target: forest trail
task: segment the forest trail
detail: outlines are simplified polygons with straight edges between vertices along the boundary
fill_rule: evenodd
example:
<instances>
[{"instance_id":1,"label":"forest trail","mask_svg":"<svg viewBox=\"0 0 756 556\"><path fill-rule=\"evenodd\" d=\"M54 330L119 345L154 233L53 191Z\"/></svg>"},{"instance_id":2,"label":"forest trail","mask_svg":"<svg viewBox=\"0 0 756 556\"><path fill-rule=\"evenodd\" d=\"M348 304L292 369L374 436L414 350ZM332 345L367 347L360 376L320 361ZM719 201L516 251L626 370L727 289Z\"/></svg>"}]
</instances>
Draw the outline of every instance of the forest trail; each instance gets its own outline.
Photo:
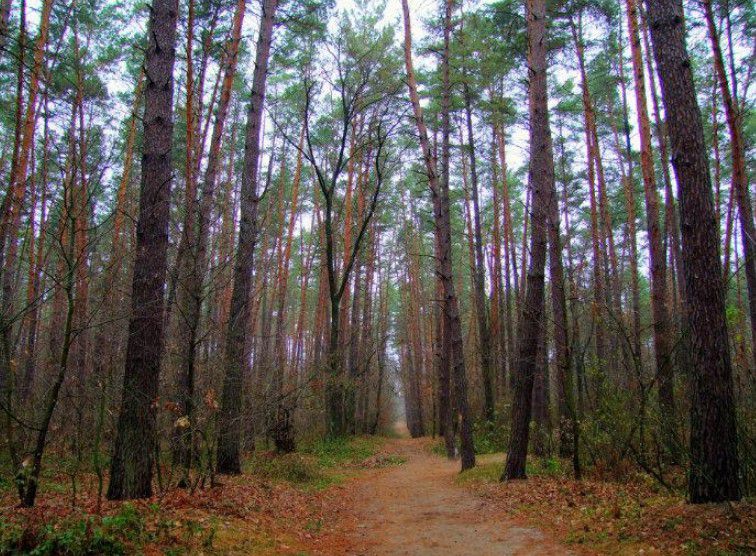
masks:
<instances>
[{"instance_id":1,"label":"forest trail","mask_svg":"<svg viewBox=\"0 0 756 556\"><path fill-rule=\"evenodd\" d=\"M402 438L389 441L385 450L405 458L405 463L372 471L355 479L353 494L353 508L347 535L350 542L346 554L393 555L466 555L569 554L566 550L547 538L540 530L520 525L495 510L483 499L455 484L460 464L430 453L427 440Z\"/></svg>"}]
</instances>

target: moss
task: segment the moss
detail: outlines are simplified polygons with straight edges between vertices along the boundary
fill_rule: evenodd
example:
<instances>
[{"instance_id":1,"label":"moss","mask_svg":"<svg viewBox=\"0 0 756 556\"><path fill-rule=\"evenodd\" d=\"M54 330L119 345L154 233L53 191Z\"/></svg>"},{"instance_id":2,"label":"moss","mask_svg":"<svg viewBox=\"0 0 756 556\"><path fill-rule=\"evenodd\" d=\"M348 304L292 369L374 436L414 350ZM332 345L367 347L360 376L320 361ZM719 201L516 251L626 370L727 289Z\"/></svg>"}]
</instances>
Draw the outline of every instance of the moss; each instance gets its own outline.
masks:
<instances>
[{"instance_id":1,"label":"moss","mask_svg":"<svg viewBox=\"0 0 756 556\"><path fill-rule=\"evenodd\" d=\"M372 456L379 449L383 442L381 438L364 436L351 438L341 437L316 441L301 446L300 452L315 457L319 466L326 468L359 463Z\"/></svg>"},{"instance_id":2,"label":"moss","mask_svg":"<svg viewBox=\"0 0 756 556\"><path fill-rule=\"evenodd\" d=\"M491 483L499 481L502 471L502 466L501 462L493 463L478 464L473 468L459 474L457 480L460 484L481 483Z\"/></svg>"},{"instance_id":3,"label":"moss","mask_svg":"<svg viewBox=\"0 0 756 556\"><path fill-rule=\"evenodd\" d=\"M344 469L359 465L373 456L382 444L382 440L371 437L354 437L314 441L300 446L299 452L288 454L276 454L272 452L264 452L256 453L245 462L245 471L269 481L287 483L306 490L321 490L340 482L351 475ZM384 465L403 463L403 459L397 455Z\"/></svg>"}]
</instances>

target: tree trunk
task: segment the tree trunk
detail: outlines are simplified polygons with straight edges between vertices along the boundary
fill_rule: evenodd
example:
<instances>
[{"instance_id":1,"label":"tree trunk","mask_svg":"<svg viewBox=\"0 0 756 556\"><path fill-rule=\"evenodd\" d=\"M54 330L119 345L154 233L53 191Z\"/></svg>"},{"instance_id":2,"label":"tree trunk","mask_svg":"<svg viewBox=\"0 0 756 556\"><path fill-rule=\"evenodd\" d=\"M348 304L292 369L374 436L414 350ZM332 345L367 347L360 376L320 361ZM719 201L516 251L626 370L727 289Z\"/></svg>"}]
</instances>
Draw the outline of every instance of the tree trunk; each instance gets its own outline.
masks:
<instances>
[{"instance_id":1,"label":"tree trunk","mask_svg":"<svg viewBox=\"0 0 756 556\"><path fill-rule=\"evenodd\" d=\"M44 70L44 59L49 31L53 0L45 0L42 4L38 34L34 47L33 61L29 79L28 91L25 115L21 119L24 63L23 57L19 60L16 115L13 159L10 171L8 188L0 208L0 281L2 289L0 304L0 395L6 403L12 401L13 380L12 361L14 357L14 345L11 337L14 324L11 319L14 313L14 296L18 234L25 195L28 168L33 149L39 82ZM20 48L22 57L23 53L25 27L25 3L22 3ZM8 431L12 425L8 418ZM9 403L6 413L11 409Z\"/></svg>"},{"instance_id":2,"label":"tree trunk","mask_svg":"<svg viewBox=\"0 0 756 556\"><path fill-rule=\"evenodd\" d=\"M220 161L220 149L226 120L230 104L231 90L236 70L239 43L245 8L245 0L238 0L235 8L229 52L225 61L220 97L213 127L207 166L199 199L196 199L196 186L189 187L189 183L193 184L199 163L190 156L191 149L187 149L186 167L187 181L187 213L181 241L185 244L178 249L186 254L180 262L177 297L177 304L181 308L178 318L178 329L180 360L179 377L177 387L178 397L182 412L189 420L189 427L183 431L176 429L180 436L174 454L179 462L187 468L191 466L193 457L191 440L194 430L194 399L196 354L198 346L197 339L204 296L204 285L207 262L207 251L212 209ZM192 33L187 35L187 143L191 144L195 129L193 114L194 110L190 108L194 89L188 85L192 82L190 71ZM193 19L193 3L190 2L191 14Z\"/></svg>"},{"instance_id":3,"label":"tree trunk","mask_svg":"<svg viewBox=\"0 0 756 556\"><path fill-rule=\"evenodd\" d=\"M525 472L531 414L535 367L537 363L538 344L543 332L545 268L549 219L554 215L552 205L556 200L552 142L548 115L546 5L545 0L526 0L528 45L530 148L529 183L533 191L530 248L530 258L524 300L518 325L518 364L513 405L511 434L505 468L501 480L521 479L527 477Z\"/></svg>"},{"instance_id":4,"label":"tree trunk","mask_svg":"<svg viewBox=\"0 0 756 556\"><path fill-rule=\"evenodd\" d=\"M517 306L513 312L514 298L518 295L519 281L516 259L517 258L512 220L505 146L504 130L500 129L496 134L497 144L502 176L502 188L503 220L505 269L504 274L506 298L505 302L506 310L506 326L509 378L509 384L513 383L512 378L516 364L516 344L514 320ZM511 279L509 269L511 261ZM512 280L515 286L512 290Z\"/></svg>"},{"instance_id":5,"label":"tree trunk","mask_svg":"<svg viewBox=\"0 0 756 556\"><path fill-rule=\"evenodd\" d=\"M486 419L492 422L494 415L494 394L491 357L491 337L488 319L487 300L485 290L485 262L484 258L479 201L477 168L472 118L471 93L466 80L463 84L463 91L467 132L469 162L471 182L471 194L473 209L474 248L475 255L474 278L474 287L480 356L484 395L484 410Z\"/></svg>"},{"instance_id":6,"label":"tree trunk","mask_svg":"<svg viewBox=\"0 0 756 556\"><path fill-rule=\"evenodd\" d=\"M285 244L283 248L282 258L278 273L276 292L276 326L274 351L276 362L276 374L273 379L275 384L273 395L277 403L281 403L286 383L287 363L286 340L286 297L288 286L291 254L294 230L298 215L298 197L301 178L302 162L301 148L304 140L304 130L300 137L300 149L297 156L291 194L291 199Z\"/></svg>"},{"instance_id":7,"label":"tree trunk","mask_svg":"<svg viewBox=\"0 0 756 556\"><path fill-rule=\"evenodd\" d=\"M492 238L492 287L493 291L491 316L492 320L492 335L498 348L498 355L496 368L498 372L498 396L502 395L506 388L509 354L505 330L507 326L504 321L506 313L505 304L505 299L509 294L509 287L505 290L503 282L501 221L500 214L501 203L498 186L499 172L497 161L497 144L495 125L492 129L491 158L492 184L493 223ZM508 269L508 257L505 257L505 261Z\"/></svg>"},{"instance_id":8,"label":"tree trunk","mask_svg":"<svg viewBox=\"0 0 756 556\"><path fill-rule=\"evenodd\" d=\"M601 378L605 375L604 368L608 363L607 344L605 329L607 322L606 316L605 273L605 252L601 229L599 225L598 204L596 197L596 146L593 131L595 117L584 62L584 48L582 36L581 22L576 23L570 22L580 68L583 110L584 116L588 183L590 204L591 240L593 259L593 283L594 305L592 311L594 319L596 361Z\"/></svg>"},{"instance_id":9,"label":"tree trunk","mask_svg":"<svg viewBox=\"0 0 756 556\"><path fill-rule=\"evenodd\" d=\"M681 0L645 0L671 142L672 161L677 180L680 205L683 275L691 306L688 318L693 376L692 382L689 493L691 502L698 503L740 499L741 493L738 478L739 466L732 376L725 311L725 295L719 251L718 237L701 115L698 104L690 61L685 40L684 15Z\"/></svg>"},{"instance_id":10,"label":"tree trunk","mask_svg":"<svg viewBox=\"0 0 756 556\"><path fill-rule=\"evenodd\" d=\"M448 189L449 142L449 70L448 63L452 0L445 0L444 76L443 137L442 155L443 175L439 180L435 157L431 149L422 109L420 104L412 61L410 16L407 1L403 0L404 28L404 48L408 87L420 140L422 154L431 191L434 213L436 244L436 269L439 280L439 289L442 296L441 307L441 324L436 328L441 334L438 368L441 397L441 422L444 427L448 457L454 456L453 436L454 432L451 389L452 376L460 388L455 387L455 396L463 421L462 439L463 451L462 469L474 467L474 452L472 446L472 432L467 413L467 406L461 326L456 295L454 289L452 268ZM460 389L464 395L464 399L460 400Z\"/></svg>"},{"instance_id":11,"label":"tree trunk","mask_svg":"<svg viewBox=\"0 0 756 556\"><path fill-rule=\"evenodd\" d=\"M154 0L149 21L149 43L145 58L145 102L141 192L137 225L136 255L132 291L132 312L129 327L121 410L118 422L107 495L109 499L124 499L148 497L152 494L152 475L156 442L156 413L164 327L164 299L171 185L172 179L173 85L178 7L174 0Z\"/></svg>"},{"instance_id":12,"label":"tree trunk","mask_svg":"<svg viewBox=\"0 0 756 556\"><path fill-rule=\"evenodd\" d=\"M559 413L560 449L563 455L571 452L566 440L567 436L561 433L571 421L573 431L575 426L572 403L572 396L568 386L571 382L571 359L569 335L568 331L564 269L562 257L562 240L560 230L560 217L559 204L554 177L553 156L552 151L551 170L551 188L549 204L548 225L549 260L550 283L553 320L553 336L555 352L556 372L557 385L559 398L563 401ZM546 357L545 371L548 379L548 353Z\"/></svg>"},{"instance_id":13,"label":"tree trunk","mask_svg":"<svg viewBox=\"0 0 756 556\"><path fill-rule=\"evenodd\" d=\"M541 338L539 339L534 373L533 400L533 436L532 445L534 456L543 457L548 455L548 444L550 429L549 390L548 340L548 326L541 326ZM545 305L543 309L545 316L546 312Z\"/></svg>"},{"instance_id":14,"label":"tree trunk","mask_svg":"<svg viewBox=\"0 0 756 556\"><path fill-rule=\"evenodd\" d=\"M67 307L65 322L63 330L63 342L56 368L55 379L45 399L41 422L36 431L36 437L32 457L32 464L29 476L21 486L21 504L26 507L32 507L35 503L46 440L53 414L58 402L60 392L67 372L70 350L73 339L73 321L75 309L74 289L75 283L75 269L71 263L67 265L64 289L66 293ZM74 261L75 237L69 230L67 246L63 248L68 250L68 261ZM70 224L76 225L74 215L66 215L66 218L70 218ZM74 208L68 206L69 210Z\"/></svg>"},{"instance_id":15,"label":"tree trunk","mask_svg":"<svg viewBox=\"0 0 756 556\"><path fill-rule=\"evenodd\" d=\"M242 180L239 239L234 264L234 278L225 351L226 375L224 381L219 423L219 431L217 451L217 465L219 473L236 474L241 473L242 394L243 372L245 365L245 348L250 312L249 301L253 264L253 258L258 232L258 170L260 155L260 137L268 71L268 67L276 10L278 6L278 0L263 0L261 21L257 43L255 66L250 100L248 105Z\"/></svg>"},{"instance_id":16,"label":"tree trunk","mask_svg":"<svg viewBox=\"0 0 756 556\"><path fill-rule=\"evenodd\" d=\"M627 221L627 235L629 242L629 251L631 294L631 346L635 365L638 372L641 368L642 355L641 350L640 292L639 288L638 257L635 200L635 185L628 113L628 105L625 73L624 50L622 40L623 35L620 17L620 30L618 34L619 52L619 79L622 107L622 118L625 144L624 149L624 155L627 165L623 183ZM622 152L618 134L614 128L616 148L620 158Z\"/></svg>"},{"instance_id":17,"label":"tree trunk","mask_svg":"<svg viewBox=\"0 0 756 556\"><path fill-rule=\"evenodd\" d=\"M629 36L631 49L636 100L636 110L640 134L641 154L641 165L645 194L651 277L651 303L653 323L656 369L664 442L671 456L676 459L679 451L676 431L673 386L672 348L670 333L670 322L667 300L666 258L659 216L659 203L652 152L651 133L647 110L647 101L638 20L637 0L626 0Z\"/></svg>"},{"instance_id":18,"label":"tree trunk","mask_svg":"<svg viewBox=\"0 0 756 556\"><path fill-rule=\"evenodd\" d=\"M756 364L756 232L745 161L745 150L742 129L742 116L736 101L733 97L736 87L730 88L714 19L711 0L703 0L704 11L714 59L715 71L723 101L729 134L732 157L732 190L738 205L741 230L741 238L747 287L751 326L752 354L754 364Z\"/></svg>"}]
</instances>

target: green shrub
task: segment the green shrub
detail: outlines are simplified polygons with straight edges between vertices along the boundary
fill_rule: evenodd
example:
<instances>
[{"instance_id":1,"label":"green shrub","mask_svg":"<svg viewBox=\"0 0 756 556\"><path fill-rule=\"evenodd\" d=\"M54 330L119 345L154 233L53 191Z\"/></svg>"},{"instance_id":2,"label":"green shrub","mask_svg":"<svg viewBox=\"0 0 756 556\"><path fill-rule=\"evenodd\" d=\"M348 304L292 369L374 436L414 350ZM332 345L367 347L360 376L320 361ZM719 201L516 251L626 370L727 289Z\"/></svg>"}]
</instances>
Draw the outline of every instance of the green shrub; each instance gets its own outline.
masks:
<instances>
[{"instance_id":1,"label":"green shrub","mask_svg":"<svg viewBox=\"0 0 756 556\"><path fill-rule=\"evenodd\" d=\"M23 528L16 524L0 523L0 554L29 554L35 556L60 555L119 555L128 553L141 546L148 540L144 518L131 504L124 504L119 513L101 519L90 517L85 519L65 520L49 524L38 531Z\"/></svg>"},{"instance_id":2,"label":"green shrub","mask_svg":"<svg viewBox=\"0 0 756 556\"><path fill-rule=\"evenodd\" d=\"M0 519L0 554L13 554L20 553L25 546L25 532L17 523L10 523Z\"/></svg>"},{"instance_id":3,"label":"green shrub","mask_svg":"<svg viewBox=\"0 0 756 556\"><path fill-rule=\"evenodd\" d=\"M47 526L42 535L42 540L31 553L35 556L50 555L93 555L97 554L120 555L126 553L126 547L123 541L117 537L118 533L101 526L94 526L93 518L79 520L69 524L65 524L61 527Z\"/></svg>"},{"instance_id":4,"label":"green shrub","mask_svg":"<svg viewBox=\"0 0 756 556\"><path fill-rule=\"evenodd\" d=\"M493 421L482 420L478 421L474 424L473 435L475 450L476 454L489 454L503 452L506 450L509 439L509 427L505 426L500 421L499 415L497 413Z\"/></svg>"},{"instance_id":5,"label":"green shrub","mask_svg":"<svg viewBox=\"0 0 756 556\"><path fill-rule=\"evenodd\" d=\"M566 474L565 466L562 460L554 457L544 458L537 458L533 457L528 460L526 464L526 474L529 476L562 476Z\"/></svg>"}]
</instances>

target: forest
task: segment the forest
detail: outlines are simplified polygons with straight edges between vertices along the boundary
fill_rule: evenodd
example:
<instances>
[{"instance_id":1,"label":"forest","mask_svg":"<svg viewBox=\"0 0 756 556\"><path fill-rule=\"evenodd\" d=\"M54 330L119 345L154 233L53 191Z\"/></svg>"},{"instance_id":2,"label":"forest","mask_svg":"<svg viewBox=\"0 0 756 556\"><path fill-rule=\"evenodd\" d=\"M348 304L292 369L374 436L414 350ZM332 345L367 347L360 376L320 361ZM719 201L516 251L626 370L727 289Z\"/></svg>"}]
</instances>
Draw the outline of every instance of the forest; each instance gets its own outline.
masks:
<instances>
[{"instance_id":1,"label":"forest","mask_svg":"<svg viewBox=\"0 0 756 556\"><path fill-rule=\"evenodd\" d=\"M639 554L747 554L756 551L756 220L754 216L756 9L743 0L0 0L0 554Z\"/></svg>"}]
</instances>

